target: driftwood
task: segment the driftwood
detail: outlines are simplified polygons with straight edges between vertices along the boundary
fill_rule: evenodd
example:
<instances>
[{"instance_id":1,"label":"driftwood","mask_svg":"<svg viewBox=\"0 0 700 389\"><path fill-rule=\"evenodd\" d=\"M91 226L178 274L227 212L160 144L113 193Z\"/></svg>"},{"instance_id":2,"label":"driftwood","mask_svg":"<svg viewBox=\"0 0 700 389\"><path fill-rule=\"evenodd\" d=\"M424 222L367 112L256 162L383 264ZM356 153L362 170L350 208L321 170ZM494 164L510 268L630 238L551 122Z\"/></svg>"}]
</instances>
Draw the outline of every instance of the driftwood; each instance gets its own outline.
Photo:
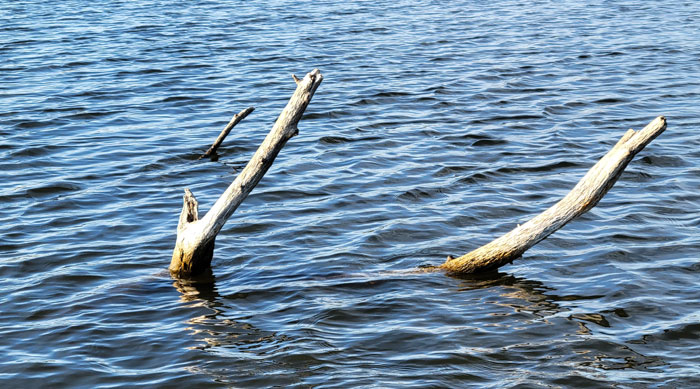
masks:
<instances>
[{"instance_id":1,"label":"driftwood","mask_svg":"<svg viewBox=\"0 0 700 389\"><path fill-rule=\"evenodd\" d=\"M224 140L235 126L252 112L254 111L254 107L250 107L243 110L237 114L233 116L233 117L221 132L215 141L209 149L202 155L198 159L209 157L216 155L216 152Z\"/></svg>"},{"instance_id":2,"label":"driftwood","mask_svg":"<svg viewBox=\"0 0 700 389\"><path fill-rule=\"evenodd\" d=\"M198 215L198 202L189 190L185 189L184 202L178 225L176 243L169 269L173 275L180 277L194 276L209 268L212 260L215 238L228 219L257 184L271 166L275 158L288 140L298 133L297 125L323 78L317 68L301 79L293 77L298 86L267 136L246 166L201 220Z\"/></svg>"},{"instance_id":3,"label":"driftwood","mask_svg":"<svg viewBox=\"0 0 700 389\"><path fill-rule=\"evenodd\" d=\"M593 208L614 184L633 157L666 129L666 119L660 115L640 131L629 130L606 155L601 158L563 199L542 213L499 238L458 258L450 257L439 267L449 273L462 274L492 270L511 262L519 257L527 250L573 219Z\"/></svg>"}]
</instances>

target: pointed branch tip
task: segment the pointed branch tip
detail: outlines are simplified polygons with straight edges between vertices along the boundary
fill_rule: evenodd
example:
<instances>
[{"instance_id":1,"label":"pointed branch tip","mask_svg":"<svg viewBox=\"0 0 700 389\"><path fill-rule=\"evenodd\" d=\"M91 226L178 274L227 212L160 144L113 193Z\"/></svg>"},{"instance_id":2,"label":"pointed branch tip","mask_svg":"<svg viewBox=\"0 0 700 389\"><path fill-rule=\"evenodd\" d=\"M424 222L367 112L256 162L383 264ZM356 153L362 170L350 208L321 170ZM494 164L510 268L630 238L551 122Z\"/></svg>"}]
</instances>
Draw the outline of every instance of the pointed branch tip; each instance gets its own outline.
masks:
<instances>
[{"instance_id":1,"label":"pointed branch tip","mask_svg":"<svg viewBox=\"0 0 700 389\"><path fill-rule=\"evenodd\" d=\"M183 230L187 224L199 220L198 213L198 203L192 192L187 188L185 188L183 198L183 206L179 220L178 227L178 231Z\"/></svg>"},{"instance_id":2,"label":"pointed branch tip","mask_svg":"<svg viewBox=\"0 0 700 389\"><path fill-rule=\"evenodd\" d=\"M299 79L296 75L292 74L292 78L293 78L296 84L299 84L301 80L302 79Z\"/></svg>"}]
</instances>

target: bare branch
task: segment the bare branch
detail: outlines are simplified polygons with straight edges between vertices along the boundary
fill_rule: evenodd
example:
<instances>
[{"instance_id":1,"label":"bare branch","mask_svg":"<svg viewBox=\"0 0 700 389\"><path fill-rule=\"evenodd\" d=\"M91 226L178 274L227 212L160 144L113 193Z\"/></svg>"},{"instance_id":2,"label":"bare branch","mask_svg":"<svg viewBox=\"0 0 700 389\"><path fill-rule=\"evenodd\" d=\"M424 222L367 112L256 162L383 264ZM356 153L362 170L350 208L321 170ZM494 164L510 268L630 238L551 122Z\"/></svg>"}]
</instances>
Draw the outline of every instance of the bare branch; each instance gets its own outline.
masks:
<instances>
[{"instance_id":1,"label":"bare branch","mask_svg":"<svg viewBox=\"0 0 700 389\"><path fill-rule=\"evenodd\" d=\"M666 129L666 119L660 115L640 131L629 130L606 155L601 158L563 199L542 213L499 238L458 258L451 257L439 267L451 273L472 273L496 269L518 258L527 250L572 220L594 207L615 183L625 168L637 153Z\"/></svg>"},{"instance_id":2,"label":"bare branch","mask_svg":"<svg viewBox=\"0 0 700 389\"><path fill-rule=\"evenodd\" d=\"M170 266L171 273L177 276L192 276L208 268L213 255L214 243L216 236L228 219L257 184L271 166L274 160L289 139L298 133L297 125L323 78L319 70L315 69L297 83L297 88L271 130L251 159L235 180L230 185L202 219L190 221L190 217L184 217L186 221L183 225L178 227L177 239ZM183 222L183 216L192 214L189 198L194 199L193 195L185 193L185 206L188 210L182 212L180 222Z\"/></svg>"},{"instance_id":3,"label":"bare branch","mask_svg":"<svg viewBox=\"0 0 700 389\"><path fill-rule=\"evenodd\" d=\"M252 112L254 111L254 107L250 107L243 110L237 114L233 116L233 117L221 132L215 141L209 149L202 155L197 159L200 159L214 155L219 147L230 132L233 128L235 126Z\"/></svg>"}]
</instances>

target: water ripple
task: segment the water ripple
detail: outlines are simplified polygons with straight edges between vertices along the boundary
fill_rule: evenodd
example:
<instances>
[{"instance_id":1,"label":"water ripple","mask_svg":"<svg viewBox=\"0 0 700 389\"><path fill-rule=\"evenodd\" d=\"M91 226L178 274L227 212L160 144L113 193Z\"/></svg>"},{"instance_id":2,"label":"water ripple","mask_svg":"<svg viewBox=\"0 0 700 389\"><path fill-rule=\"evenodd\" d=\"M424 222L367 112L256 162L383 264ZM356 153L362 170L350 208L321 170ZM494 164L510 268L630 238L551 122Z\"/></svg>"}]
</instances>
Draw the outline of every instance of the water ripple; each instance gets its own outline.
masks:
<instances>
[{"instance_id":1,"label":"water ripple","mask_svg":"<svg viewBox=\"0 0 700 389\"><path fill-rule=\"evenodd\" d=\"M483 8L468 2L316 2L311 6L285 0L231 4L209 1L167 4L159 1L89 3L75 0L63 2L2 2L0 34L0 190L0 285L5 292L0 299L0 381L12 387L186 386L205 387L516 387L699 386L697 366L700 300L697 289L700 212L700 141L696 108L700 71L695 22L700 16L698 5L635 1L549 4L502 1ZM184 187L191 188L205 212L244 166L295 89L290 74L302 75L317 66L326 78L300 122L300 132L285 147L272 168L218 236L213 273L196 281L173 281L167 271ZM496 273L460 278L413 270L471 250L554 204L631 127L638 129L660 113L669 117L669 129L637 157L599 205ZM257 110L236 127L219 151L219 160L198 160L233 113L251 105Z\"/></svg>"}]
</instances>

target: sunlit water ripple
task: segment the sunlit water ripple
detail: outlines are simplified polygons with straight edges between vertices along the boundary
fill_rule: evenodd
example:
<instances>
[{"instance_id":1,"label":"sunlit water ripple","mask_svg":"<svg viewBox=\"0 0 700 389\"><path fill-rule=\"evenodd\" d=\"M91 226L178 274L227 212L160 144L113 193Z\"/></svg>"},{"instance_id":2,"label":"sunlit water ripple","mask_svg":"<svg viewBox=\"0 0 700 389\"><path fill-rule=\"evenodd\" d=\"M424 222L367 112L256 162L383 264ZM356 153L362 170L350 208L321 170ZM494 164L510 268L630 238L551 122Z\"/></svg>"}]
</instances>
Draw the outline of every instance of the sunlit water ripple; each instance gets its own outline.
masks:
<instances>
[{"instance_id":1,"label":"sunlit water ripple","mask_svg":"<svg viewBox=\"0 0 700 389\"><path fill-rule=\"evenodd\" d=\"M700 386L700 294L696 283L700 267L700 180L698 3L640 2L428 2L173 2L151 1L0 2L0 278L0 379L5 387L271 387L569 387ZM407 271L477 247L544 209L567 192L579 178L630 126L639 129L660 113L668 117L668 130L638 155L602 203L495 274L462 279ZM270 171L218 236L211 283L174 281L167 272L184 187L190 187L206 211L251 156L293 91L292 72L300 76L318 66L325 78L300 124L300 134L289 142ZM232 115L250 105L257 110L235 128L221 149L219 161L197 160Z\"/></svg>"}]
</instances>

